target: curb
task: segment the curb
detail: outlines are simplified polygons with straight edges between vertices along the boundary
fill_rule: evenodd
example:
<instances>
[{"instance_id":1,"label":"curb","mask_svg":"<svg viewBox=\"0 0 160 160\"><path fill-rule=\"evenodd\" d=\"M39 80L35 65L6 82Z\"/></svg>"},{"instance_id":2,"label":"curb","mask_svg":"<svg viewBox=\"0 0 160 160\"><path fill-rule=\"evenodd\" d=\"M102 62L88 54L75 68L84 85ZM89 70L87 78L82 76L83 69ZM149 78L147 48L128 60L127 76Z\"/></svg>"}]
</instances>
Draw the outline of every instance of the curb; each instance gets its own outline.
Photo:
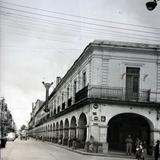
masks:
<instances>
[{"instance_id":1,"label":"curb","mask_svg":"<svg viewBox=\"0 0 160 160\"><path fill-rule=\"evenodd\" d=\"M127 156L119 154L113 154L115 153L111 154L112 153L104 154L94 153L86 152L79 150L71 148L61 145L50 142L45 142L47 141L43 142L44 143L48 143L46 144L52 145L58 148L62 148L67 150L73 152L84 155L92 156L107 157L121 158L136 159L134 156Z\"/></svg>"}]
</instances>

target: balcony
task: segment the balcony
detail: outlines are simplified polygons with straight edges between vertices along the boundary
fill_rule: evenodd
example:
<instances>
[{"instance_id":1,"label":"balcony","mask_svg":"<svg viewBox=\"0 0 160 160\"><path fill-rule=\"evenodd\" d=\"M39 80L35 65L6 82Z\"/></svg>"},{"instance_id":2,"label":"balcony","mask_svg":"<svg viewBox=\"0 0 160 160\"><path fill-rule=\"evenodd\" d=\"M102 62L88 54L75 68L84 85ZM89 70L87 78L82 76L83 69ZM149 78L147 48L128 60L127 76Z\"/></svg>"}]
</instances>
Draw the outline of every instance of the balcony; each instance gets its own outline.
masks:
<instances>
[{"instance_id":1,"label":"balcony","mask_svg":"<svg viewBox=\"0 0 160 160\"><path fill-rule=\"evenodd\" d=\"M56 109L54 109L54 116L56 113Z\"/></svg>"},{"instance_id":2,"label":"balcony","mask_svg":"<svg viewBox=\"0 0 160 160\"><path fill-rule=\"evenodd\" d=\"M57 111L59 114L60 110L60 106L59 105Z\"/></svg>"},{"instance_id":3,"label":"balcony","mask_svg":"<svg viewBox=\"0 0 160 160\"><path fill-rule=\"evenodd\" d=\"M105 102L110 101L111 103L118 102L118 103L125 102L123 103L127 102L135 104L137 102L143 103L144 105L148 104L148 105L152 104L157 103L156 105L159 105L160 101L160 93L155 92L151 92L151 90L139 90L139 92L137 93L131 93L124 88L118 87L106 87L100 86L90 85L85 87L76 93L75 98L75 104L72 103L73 99L73 97L69 98L67 101L67 102L62 103L62 111L60 108L60 104L57 108L57 109L58 110L54 109L54 116L52 117L46 117L47 115L43 117L37 121L35 126L38 126L48 121L53 118L58 117L76 109L84 105L90 103L90 99L97 101L102 100L102 102Z\"/></svg>"},{"instance_id":4,"label":"balcony","mask_svg":"<svg viewBox=\"0 0 160 160\"><path fill-rule=\"evenodd\" d=\"M68 101L68 107L70 107L72 103L72 98L69 98Z\"/></svg>"},{"instance_id":5,"label":"balcony","mask_svg":"<svg viewBox=\"0 0 160 160\"><path fill-rule=\"evenodd\" d=\"M77 102L85 98L94 98L110 100L124 101L137 102L160 102L160 100L158 100L158 97L160 97L160 93L152 92L149 90L139 90L139 92L137 93L132 93L128 91L124 88L118 87L111 87L93 86L88 86L84 88L76 93L75 98L75 102Z\"/></svg>"},{"instance_id":6,"label":"balcony","mask_svg":"<svg viewBox=\"0 0 160 160\"><path fill-rule=\"evenodd\" d=\"M88 92L88 86L85 87L79 91L75 94L75 102L77 102L85 98L87 98Z\"/></svg>"},{"instance_id":7,"label":"balcony","mask_svg":"<svg viewBox=\"0 0 160 160\"><path fill-rule=\"evenodd\" d=\"M62 110L66 109L65 108L65 102L63 102L62 105Z\"/></svg>"}]
</instances>

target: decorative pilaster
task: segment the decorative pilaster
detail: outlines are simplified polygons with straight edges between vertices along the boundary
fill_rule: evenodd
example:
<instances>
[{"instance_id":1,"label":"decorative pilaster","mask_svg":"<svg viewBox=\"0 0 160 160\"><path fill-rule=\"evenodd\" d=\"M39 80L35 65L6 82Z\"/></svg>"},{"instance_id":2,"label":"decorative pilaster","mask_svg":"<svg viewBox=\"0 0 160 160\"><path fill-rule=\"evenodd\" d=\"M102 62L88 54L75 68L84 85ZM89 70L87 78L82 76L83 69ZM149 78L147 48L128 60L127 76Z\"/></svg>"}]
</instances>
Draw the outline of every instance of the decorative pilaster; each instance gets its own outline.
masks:
<instances>
[{"instance_id":1,"label":"decorative pilaster","mask_svg":"<svg viewBox=\"0 0 160 160\"><path fill-rule=\"evenodd\" d=\"M100 138L100 143L102 143L102 152L104 153L108 153L108 148L107 135L107 128L109 127L105 126L99 126L100 132L99 136Z\"/></svg>"},{"instance_id":2,"label":"decorative pilaster","mask_svg":"<svg viewBox=\"0 0 160 160\"><path fill-rule=\"evenodd\" d=\"M109 72L108 74L109 70L109 60L107 59L103 59L102 62L102 84L103 86L107 86L108 84L108 76Z\"/></svg>"},{"instance_id":3,"label":"decorative pilaster","mask_svg":"<svg viewBox=\"0 0 160 160\"><path fill-rule=\"evenodd\" d=\"M152 145L156 144L156 141L160 139L160 129L155 129L151 131L151 135L153 136L150 136L154 138L151 140L151 143L154 143L150 145Z\"/></svg>"}]
</instances>

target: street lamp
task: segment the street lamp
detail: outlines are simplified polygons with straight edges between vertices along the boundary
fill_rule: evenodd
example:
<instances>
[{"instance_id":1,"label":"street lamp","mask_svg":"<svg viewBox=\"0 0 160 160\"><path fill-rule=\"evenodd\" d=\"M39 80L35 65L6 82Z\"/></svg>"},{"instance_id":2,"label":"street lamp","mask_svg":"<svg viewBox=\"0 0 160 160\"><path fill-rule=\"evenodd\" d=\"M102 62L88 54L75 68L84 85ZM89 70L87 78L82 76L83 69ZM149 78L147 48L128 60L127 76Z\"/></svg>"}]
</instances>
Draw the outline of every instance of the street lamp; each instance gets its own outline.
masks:
<instances>
[{"instance_id":1,"label":"street lamp","mask_svg":"<svg viewBox=\"0 0 160 160\"><path fill-rule=\"evenodd\" d=\"M152 0L154 1L147 2L146 5L147 9L150 11L154 10L157 5L157 1L160 1L158 0Z\"/></svg>"},{"instance_id":2,"label":"street lamp","mask_svg":"<svg viewBox=\"0 0 160 160\"><path fill-rule=\"evenodd\" d=\"M46 90L46 102L44 110L45 112L49 112L48 103L49 89L53 83L54 82L49 83L45 83L44 80L42 83L44 86Z\"/></svg>"}]
</instances>

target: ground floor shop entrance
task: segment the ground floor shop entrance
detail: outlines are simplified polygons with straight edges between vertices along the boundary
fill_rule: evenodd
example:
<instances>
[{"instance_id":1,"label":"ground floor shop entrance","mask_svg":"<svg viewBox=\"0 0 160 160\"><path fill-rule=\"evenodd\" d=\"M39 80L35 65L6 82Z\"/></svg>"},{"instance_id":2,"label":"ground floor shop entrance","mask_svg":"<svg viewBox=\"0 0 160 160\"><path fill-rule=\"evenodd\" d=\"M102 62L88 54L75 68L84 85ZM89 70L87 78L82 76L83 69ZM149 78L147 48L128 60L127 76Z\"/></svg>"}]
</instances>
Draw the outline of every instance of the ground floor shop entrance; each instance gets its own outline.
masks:
<instances>
[{"instance_id":1,"label":"ground floor shop entrance","mask_svg":"<svg viewBox=\"0 0 160 160\"><path fill-rule=\"evenodd\" d=\"M146 141L148 147L150 147L150 142L151 138L150 131L151 129L149 124L146 118L137 114L129 113L123 113L125 114L120 114L116 116L115 116L109 121L108 126L108 134L107 139L109 147L109 150L116 150L125 151L126 146L125 141L126 137L130 134L132 138L134 143L133 144L133 152L135 148L134 147L135 141L137 137L142 141Z\"/></svg>"}]
</instances>

